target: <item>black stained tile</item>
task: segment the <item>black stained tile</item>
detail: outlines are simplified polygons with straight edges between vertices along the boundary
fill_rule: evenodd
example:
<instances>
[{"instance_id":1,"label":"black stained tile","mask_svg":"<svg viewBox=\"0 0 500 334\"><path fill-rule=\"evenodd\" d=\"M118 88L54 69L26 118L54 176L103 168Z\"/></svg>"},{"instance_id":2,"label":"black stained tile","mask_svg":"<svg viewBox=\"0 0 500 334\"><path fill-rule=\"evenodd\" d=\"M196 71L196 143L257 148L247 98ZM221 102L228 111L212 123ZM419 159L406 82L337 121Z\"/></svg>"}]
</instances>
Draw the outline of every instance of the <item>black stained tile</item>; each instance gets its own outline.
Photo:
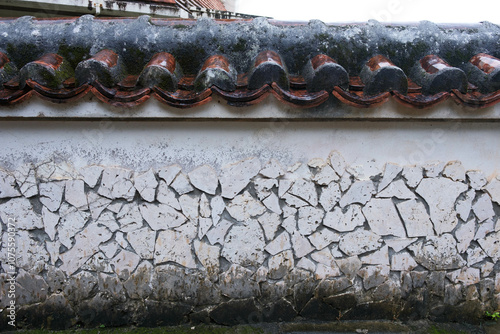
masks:
<instances>
[{"instance_id":1,"label":"black stained tile","mask_svg":"<svg viewBox=\"0 0 500 334\"><path fill-rule=\"evenodd\" d=\"M215 94L231 105L243 107L259 103L271 94L280 102L299 108L313 108L332 98L353 107L364 108L379 106L392 99L404 105L419 109L432 107L450 98L457 103L470 108L488 107L500 102L500 44L500 27L487 23L473 27L440 27L429 23L411 26L385 26L381 24L337 25L328 26L317 21L308 24L271 21L262 19L234 21L192 20L149 20L144 17L136 19L96 19L88 16L61 20L0 19L0 34L5 37L0 43L0 106L20 103L35 95L55 103L71 103L91 93L106 104L131 108L143 103L152 97L171 107L188 108L208 103Z\"/></svg>"}]
</instances>

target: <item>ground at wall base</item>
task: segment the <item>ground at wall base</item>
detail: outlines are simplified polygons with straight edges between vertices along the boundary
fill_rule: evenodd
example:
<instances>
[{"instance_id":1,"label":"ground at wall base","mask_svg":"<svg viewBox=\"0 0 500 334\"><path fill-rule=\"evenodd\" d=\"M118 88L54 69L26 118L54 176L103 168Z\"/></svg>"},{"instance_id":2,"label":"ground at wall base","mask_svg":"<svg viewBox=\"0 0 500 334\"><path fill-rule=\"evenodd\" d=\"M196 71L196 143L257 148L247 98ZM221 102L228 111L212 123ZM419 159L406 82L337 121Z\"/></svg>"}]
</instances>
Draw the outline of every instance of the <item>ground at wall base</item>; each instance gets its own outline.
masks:
<instances>
[{"instance_id":1,"label":"ground at wall base","mask_svg":"<svg viewBox=\"0 0 500 334\"><path fill-rule=\"evenodd\" d=\"M74 329L62 331L51 331L42 329L25 331L19 330L15 333L36 334L47 334L51 333L66 334L117 334L121 333L138 334L157 334L161 333L182 334L194 333L201 334L289 334L324 333L404 333L427 334L493 334L500 333L500 322L489 321L485 322L480 325L476 325L457 323L438 323L427 321L402 322L396 321L374 320L376 321L359 321L321 322L313 323L309 322L279 323L271 323L233 326L229 327L212 325L190 326L180 326L149 328L137 328L133 327L119 328L108 328L102 327L91 329Z\"/></svg>"}]
</instances>

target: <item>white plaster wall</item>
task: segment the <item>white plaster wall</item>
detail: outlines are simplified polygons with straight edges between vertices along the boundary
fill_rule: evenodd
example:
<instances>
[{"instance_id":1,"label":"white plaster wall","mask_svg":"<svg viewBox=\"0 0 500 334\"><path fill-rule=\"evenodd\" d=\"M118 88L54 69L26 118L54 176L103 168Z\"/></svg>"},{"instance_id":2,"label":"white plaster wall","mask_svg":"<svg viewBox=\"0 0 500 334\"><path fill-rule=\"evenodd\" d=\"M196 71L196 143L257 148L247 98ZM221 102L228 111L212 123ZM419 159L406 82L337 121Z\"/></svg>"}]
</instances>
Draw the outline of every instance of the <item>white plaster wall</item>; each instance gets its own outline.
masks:
<instances>
[{"instance_id":1,"label":"white plaster wall","mask_svg":"<svg viewBox=\"0 0 500 334\"><path fill-rule=\"evenodd\" d=\"M355 306L341 305L353 320L371 304L383 318L394 319L401 305L425 319L432 307L446 308L447 321L463 320L463 304L474 310L465 317L478 320L486 310L496 309L500 299L499 248L500 224L499 215L500 177L496 176L500 165L500 122L481 120L412 120L392 117L385 120L289 120L269 121L225 119L199 120L152 119L172 110L140 107L139 111L152 115L147 119L89 121L84 119L0 119L0 168L0 196L1 254L5 256L6 222L13 219L18 223L16 254L22 291L21 303L42 311L59 297L61 308L57 313L63 327L80 321L87 326L155 323L147 317L160 309L158 318L182 320L197 316L189 309L182 311L184 301L204 308L214 322L231 325L235 320L225 315L239 309L244 323L248 314L263 314L263 320L271 321L273 314L259 305L285 305L286 319L317 317L316 305L335 295L312 298L306 305L291 305L292 295L280 295L297 291L303 280L313 280L315 293L304 292L308 299L326 290L351 296ZM36 102L26 105L35 114L43 107L55 116L59 112L78 114L93 107L96 113L117 113L92 100L88 103L50 109L48 105ZM298 167L285 175L279 166L263 168L272 157L285 167L304 161L317 168ZM237 115L233 109L215 103L193 112L204 116L204 111ZM420 305L402 302L409 293L419 297L429 291L437 295ZM283 112L270 102L250 109L263 116ZM432 161L443 162L432 167L407 172L387 162L421 166ZM114 323L114 312L122 313L123 308L130 310L120 323ZM327 160L333 150L339 151L351 167L345 168L338 154ZM163 178L173 176L168 182L161 178L159 168L180 163L183 173L175 166L162 169ZM184 314L157 306L164 300ZM447 106L425 113L461 111ZM83 172L91 163L105 166ZM70 302L76 313L63 313ZM65 283L62 294L57 292L59 280ZM252 157L235 165L222 166ZM463 165L444 163L459 160ZM477 168L481 173L464 173ZM0 270L0 279L8 275ZM82 315L90 307L89 317ZM132 169L115 169L113 165Z\"/></svg>"},{"instance_id":2,"label":"white plaster wall","mask_svg":"<svg viewBox=\"0 0 500 334\"><path fill-rule=\"evenodd\" d=\"M12 121L2 120L0 124L0 165L13 170L25 162L41 162L49 160L66 161L80 167L90 164L119 165L141 171L178 162L188 171L199 165L208 164L216 167L252 156L259 157L264 164L271 157L287 165L317 157L326 158L331 150L338 150L350 165L363 165L367 174L373 175L377 173L373 168L382 168L387 161L404 165L424 163L435 160L444 161L460 160L466 169L480 169L489 177L498 173L500 166L500 123L397 121L338 121L300 122L196 121L190 122L162 121Z\"/></svg>"},{"instance_id":3,"label":"white plaster wall","mask_svg":"<svg viewBox=\"0 0 500 334\"><path fill-rule=\"evenodd\" d=\"M500 118L500 104L496 104L490 107L481 109L458 106L451 98L430 108L424 109L418 109L404 106L390 98L387 102L377 107L361 108L351 107L338 101L332 97L326 102L315 108L302 109L289 106L279 101L271 94L258 104L252 106L240 107L229 106L224 99L214 96L211 101L200 106L184 109L170 107L152 97L143 103L132 108L116 107L105 104L89 93L78 101L68 104L63 103L57 104L43 100L35 96L20 104L2 107L0 114L0 119L6 118L27 119L101 119L140 120L152 119L173 120L270 120L283 119L296 120L403 120L432 120L498 122Z\"/></svg>"}]
</instances>

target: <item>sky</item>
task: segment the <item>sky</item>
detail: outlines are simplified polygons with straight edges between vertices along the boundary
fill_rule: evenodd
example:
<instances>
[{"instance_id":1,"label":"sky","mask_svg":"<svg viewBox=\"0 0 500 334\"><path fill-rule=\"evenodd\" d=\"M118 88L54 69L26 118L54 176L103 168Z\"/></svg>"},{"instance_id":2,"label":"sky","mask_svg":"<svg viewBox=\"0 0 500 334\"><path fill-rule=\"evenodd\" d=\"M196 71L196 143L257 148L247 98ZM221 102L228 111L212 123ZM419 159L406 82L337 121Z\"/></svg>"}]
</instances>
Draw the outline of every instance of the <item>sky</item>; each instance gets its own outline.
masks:
<instances>
[{"instance_id":1,"label":"sky","mask_svg":"<svg viewBox=\"0 0 500 334\"><path fill-rule=\"evenodd\" d=\"M326 23L343 22L363 22L373 19L383 22L415 22L426 20L438 23L477 23L484 21L500 24L500 1L496 0L477 3L473 1L425 0L350 0L299 0L236 0L236 12L272 17L277 20L298 21L308 21L312 19L318 19Z\"/></svg>"}]
</instances>

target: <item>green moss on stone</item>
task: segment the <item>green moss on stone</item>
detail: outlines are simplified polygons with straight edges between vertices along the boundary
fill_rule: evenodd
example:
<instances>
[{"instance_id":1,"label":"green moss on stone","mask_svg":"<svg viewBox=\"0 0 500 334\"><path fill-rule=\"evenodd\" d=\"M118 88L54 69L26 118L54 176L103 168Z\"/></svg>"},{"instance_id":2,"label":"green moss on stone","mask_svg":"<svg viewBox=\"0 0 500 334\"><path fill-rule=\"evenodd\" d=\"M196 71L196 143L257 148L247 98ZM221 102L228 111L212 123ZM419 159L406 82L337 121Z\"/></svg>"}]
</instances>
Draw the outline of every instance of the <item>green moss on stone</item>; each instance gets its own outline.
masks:
<instances>
[{"instance_id":1,"label":"green moss on stone","mask_svg":"<svg viewBox=\"0 0 500 334\"><path fill-rule=\"evenodd\" d=\"M16 44L8 43L6 47L7 54L8 54L12 61L14 61L18 68L21 68L28 63L32 61L36 60L38 55L36 49L37 51L37 46L34 44L29 44L20 42L22 43Z\"/></svg>"},{"instance_id":2,"label":"green moss on stone","mask_svg":"<svg viewBox=\"0 0 500 334\"><path fill-rule=\"evenodd\" d=\"M18 70L16 66L11 62L7 62L9 63L5 64L3 69L6 76L6 77L10 78L17 74Z\"/></svg>"},{"instance_id":3,"label":"green moss on stone","mask_svg":"<svg viewBox=\"0 0 500 334\"><path fill-rule=\"evenodd\" d=\"M235 52L242 52L246 50L247 48L247 41L244 39L240 37L237 42L233 45L232 50Z\"/></svg>"},{"instance_id":4,"label":"green moss on stone","mask_svg":"<svg viewBox=\"0 0 500 334\"><path fill-rule=\"evenodd\" d=\"M452 330L442 329L435 326L431 326L433 327L430 327L428 333L431 334L467 334L467 332L463 331Z\"/></svg>"},{"instance_id":5,"label":"green moss on stone","mask_svg":"<svg viewBox=\"0 0 500 334\"><path fill-rule=\"evenodd\" d=\"M201 67L203 63L208 56L206 50L201 46L197 44L189 45L178 50L173 52L174 56L178 61L185 74L190 75L196 74Z\"/></svg>"},{"instance_id":6,"label":"green moss on stone","mask_svg":"<svg viewBox=\"0 0 500 334\"><path fill-rule=\"evenodd\" d=\"M331 36L327 33L318 33L320 34L316 34L315 37L318 41L323 42L329 41Z\"/></svg>"},{"instance_id":7,"label":"green moss on stone","mask_svg":"<svg viewBox=\"0 0 500 334\"><path fill-rule=\"evenodd\" d=\"M90 57L90 49L80 46L72 46L62 43L59 47L58 54L67 60L75 69L78 63Z\"/></svg>"},{"instance_id":8,"label":"green moss on stone","mask_svg":"<svg viewBox=\"0 0 500 334\"><path fill-rule=\"evenodd\" d=\"M146 52L145 52L141 49L137 47L131 47L133 48L128 48L126 54L126 60L125 60L128 70L131 74L137 75L141 72L147 61L146 58L147 57ZM124 75L125 77L125 72Z\"/></svg>"}]
</instances>

